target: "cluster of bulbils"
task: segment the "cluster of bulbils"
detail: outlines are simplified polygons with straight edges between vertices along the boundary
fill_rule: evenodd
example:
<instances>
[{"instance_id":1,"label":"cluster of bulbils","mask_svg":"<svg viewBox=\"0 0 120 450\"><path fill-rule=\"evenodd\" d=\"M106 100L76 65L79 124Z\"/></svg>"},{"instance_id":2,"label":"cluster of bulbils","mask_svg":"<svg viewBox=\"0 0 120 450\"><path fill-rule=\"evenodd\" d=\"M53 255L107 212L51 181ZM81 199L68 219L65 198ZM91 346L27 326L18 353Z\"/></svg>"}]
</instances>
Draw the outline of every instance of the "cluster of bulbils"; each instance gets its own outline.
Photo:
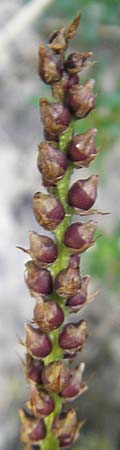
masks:
<instances>
[{"instance_id":1,"label":"cluster of bulbils","mask_svg":"<svg viewBox=\"0 0 120 450\"><path fill-rule=\"evenodd\" d=\"M51 425L51 431L58 440L59 448L64 449L69 448L79 435L80 425L77 420L76 413L73 408L67 411L65 409L66 402L74 399L87 389L87 385L83 380L84 363L82 363L74 370L68 367L68 358L74 358L77 352L82 351L88 336L88 328L85 320L80 320L75 323L64 323L64 311L73 312L79 312L84 305L89 301L88 290L89 276L81 277L79 267L79 254L93 245L96 225L91 219L86 222L77 222L70 224L65 231L62 245L68 250L69 258L68 266L63 269L53 278L51 271L52 264L59 260L59 254L56 242L50 237L34 232L29 232L30 249L25 251L32 257L26 264L25 280L31 294L36 300L36 305L34 309L33 323L25 325L26 338L24 343L26 348L26 359L24 364L27 379L30 384L30 398L24 410L20 411L21 425L21 439L31 449L44 449L43 443L47 434L47 417L55 411L55 394L61 398L62 411L55 416ZM48 230L54 232L64 219L65 215L64 205L54 191L59 181L65 175L70 163L76 168L86 167L96 156L95 140L96 128L89 129L86 133L77 135L73 134L65 152L61 151L59 145L60 136L68 129L72 120L85 118L95 105L95 97L93 91L94 83L93 79L82 85L79 81L78 74L88 63L91 53L71 53L65 61L64 54L69 40L74 36L80 20L79 14L69 26L67 33L64 28L50 35L49 42L51 54L42 45L39 50L39 74L42 80L51 86L53 95L57 101L51 103L43 97L40 102L41 117L43 122L45 139L39 146L38 161L38 168L42 174L43 184L48 189L48 193L37 192L33 199L33 210L38 223ZM95 202L97 194L98 177L94 175L86 179L81 179L75 182L69 190L67 200L69 211L75 214L81 213L85 215ZM54 351L54 333L58 328L57 345L61 351L62 359L54 358L49 363L49 357ZM48 442L47 450L55 450L50 447Z\"/></svg>"}]
</instances>

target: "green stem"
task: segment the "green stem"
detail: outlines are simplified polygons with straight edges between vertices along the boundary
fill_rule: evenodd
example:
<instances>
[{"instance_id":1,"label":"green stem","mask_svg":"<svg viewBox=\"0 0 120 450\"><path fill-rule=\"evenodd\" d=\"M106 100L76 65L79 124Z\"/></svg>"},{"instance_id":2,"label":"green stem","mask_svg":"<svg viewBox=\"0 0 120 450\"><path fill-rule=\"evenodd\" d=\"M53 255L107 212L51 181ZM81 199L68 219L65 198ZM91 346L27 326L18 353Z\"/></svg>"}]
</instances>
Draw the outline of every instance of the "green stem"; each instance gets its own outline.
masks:
<instances>
[{"instance_id":1,"label":"green stem","mask_svg":"<svg viewBox=\"0 0 120 450\"><path fill-rule=\"evenodd\" d=\"M51 265L50 270L53 277L54 278L60 270L64 269L68 265L69 257L70 254L68 249L64 246L63 241L64 234L69 224L71 217L71 211L67 202L68 192L70 180L73 170L73 164L69 161L68 167L65 174L63 178L58 181L56 186L54 190L54 192L58 199L60 200L64 207L65 212L65 216L62 222L57 226L55 232L54 230L55 238L58 250L58 256L55 262ZM65 132L61 135L59 143L60 147L60 149L64 152L65 152L72 137L74 129L74 122L76 122L72 119L70 125Z\"/></svg>"},{"instance_id":2,"label":"green stem","mask_svg":"<svg viewBox=\"0 0 120 450\"><path fill-rule=\"evenodd\" d=\"M54 190L54 193L64 206L65 216L62 222L57 227L54 233L58 251L58 256L56 260L50 267L50 271L54 280L58 273L68 265L69 259L70 254L68 249L64 246L63 241L64 234L70 222L71 216L70 208L67 203L67 199L70 180L73 170L73 165L69 162L68 168L63 178L58 181L57 185ZM47 429L45 440L41 441L40 446L41 450L59 450L59 445L58 440L53 434L51 430L53 421L54 421L56 415L60 413L62 408L63 400L58 394L52 394L54 399L55 407L53 412L47 417L45 419L46 431ZM56 329L50 333L50 337L52 341L52 351L50 355L45 359L45 366L51 362L63 359L63 352L59 345L58 341L60 329ZM68 145L71 139L74 129L74 121L72 120L70 125L68 129L64 132L60 138L59 144L62 151L66 151ZM66 312L66 308L63 303L60 297L55 293L50 296L56 300L59 303L65 314Z\"/></svg>"}]
</instances>

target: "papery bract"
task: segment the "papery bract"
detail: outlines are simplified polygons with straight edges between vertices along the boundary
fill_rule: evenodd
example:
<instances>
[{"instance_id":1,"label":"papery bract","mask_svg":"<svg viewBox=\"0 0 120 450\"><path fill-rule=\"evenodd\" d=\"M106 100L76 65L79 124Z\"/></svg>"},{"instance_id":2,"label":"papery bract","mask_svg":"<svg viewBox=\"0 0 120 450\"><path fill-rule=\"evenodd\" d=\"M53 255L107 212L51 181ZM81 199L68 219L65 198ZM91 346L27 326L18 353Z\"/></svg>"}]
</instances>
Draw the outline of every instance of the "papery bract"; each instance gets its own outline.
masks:
<instances>
[{"instance_id":1,"label":"papery bract","mask_svg":"<svg viewBox=\"0 0 120 450\"><path fill-rule=\"evenodd\" d=\"M32 357L28 352L25 359L24 365L26 376L27 382L32 382L32 383L40 385L42 382L42 377L41 379L42 371L42 370L44 366L43 362L39 359L36 359Z\"/></svg>"},{"instance_id":2,"label":"papery bract","mask_svg":"<svg viewBox=\"0 0 120 450\"><path fill-rule=\"evenodd\" d=\"M70 205L80 209L87 210L91 208L95 202L97 196L98 176L94 175L86 179L76 181L72 186L69 191L68 196L68 201Z\"/></svg>"},{"instance_id":3,"label":"papery bract","mask_svg":"<svg viewBox=\"0 0 120 450\"><path fill-rule=\"evenodd\" d=\"M95 97L93 91L94 85L95 83L93 79L90 80L83 85L75 84L77 85L72 86L69 90L67 98L67 104L71 111L74 113L75 117L81 119L87 116L92 109L94 109L95 105Z\"/></svg>"},{"instance_id":4,"label":"papery bract","mask_svg":"<svg viewBox=\"0 0 120 450\"><path fill-rule=\"evenodd\" d=\"M47 99L42 98L40 101L40 108L41 116L45 130L49 135L49 140L55 139L56 141L56 135L58 139L58 137L61 133L65 131L65 129L69 126L71 118L71 115L69 109L61 103L51 103L46 100Z\"/></svg>"},{"instance_id":5,"label":"papery bract","mask_svg":"<svg viewBox=\"0 0 120 450\"><path fill-rule=\"evenodd\" d=\"M59 223L63 220L65 214L64 209L61 202L55 198L55 196L42 193L39 192L34 195L33 200L33 207L35 216L39 224L43 226L48 230L54 230Z\"/></svg>"},{"instance_id":6,"label":"papery bract","mask_svg":"<svg viewBox=\"0 0 120 450\"><path fill-rule=\"evenodd\" d=\"M46 269L39 268L34 262L30 261L28 261L25 265L26 270L25 271L25 281L30 291L31 295L34 295L34 291L36 293L44 294L42 295L49 294L52 292L52 278L50 272Z\"/></svg>"},{"instance_id":7,"label":"papery bract","mask_svg":"<svg viewBox=\"0 0 120 450\"><path fill-rule=\"evenodd\" d=\"M52 347L52 343L49 336L48 335L41 332L39 328L35 328L32 326L28 324L26 324L25 327L26 335L26 339L25 343L28 353L30 353L31 356L40 359L38 358L43 358L47 356L50 352L51 354Z\"/></svg>"},{"instance_id":8,"label":"papery bract","mask_svg":"<svg viewBox=\"0 0 120 450\"><path fill-rule=\"evenodd\" d=\"M38 73L43 82L47 84L51 84L61 79L63 71L63 65L61 60L60 59L56 62L50 53L48 53L46 48L42 45L39 49L39 56Z\"/></svg>"},{"instance_id":9,"label":"papery bract","mask_svg":"<svg viewBox=\"0 0 120 450\"><path fill-rule=\"evenodd\" d=\"M71 256L68 268L64 269L61 271L60 271L55 280L54 286L57 293L59 295L62 297L68 297L75 294L80 287L81 283L81 280L79 270L79 258L78 256L78 261L75 256Z\"/></svg>"},{"instance_id":10,"label":"papery bract","mask_svg":"<svg viewBox=\"0 0 120 450\"><path fill-rule=\"evenodd\" d=\"M78 424L75 410L73 408L66 413L63 413L60 417L56 417L54 421L52 429L55 435L59 440L61 450L62 449L64 449L69 448L76 439L78 436Z\"/></svg>"},{"instance_id":11,"label":"papery bract","mask_svg":"<svg viewBox=\"0 0 120 450\"><path fill-rule=\"evenodd\" d=\"M71 310L71 312L76 312L80 310L87 302L87 291L89 280L89 276L85 276L81 278L81 286L79 290L78 290L76 294L68 298L66 302L67 306L69 306Z\"/></svg>"},{"instance_id":12,"label":"papery bract","mask_svg":"<svg viewBox=\"0 0 120 450\"><path fill-rule=\"evenodd\" d=\"M34 263L40 268L45 266L49 264L54 262L57 257L57 248L55 242L50 237L43 235L39 235L38 233L31 231L29 233L30 250L29 248L28 250L21 247L18 248L22 249L25 253L31 254L30 255Z\"/></svg>"},{"instance_id":13,"label":"papery bract","mask_svg":"<svg viewBox=\"0 0 120 450\"><path fill-rule=\"evenodd\" d=\"M84 320L80 320L78 323L74 324L75 323L70 323L64 326L62 331L60 332L59 339L59 343L61 348L68 353L73 353L74 355L77 351L81 351L85 344L88 336L88 331L86 322Z\"/></svg>"},{"instance_id":14,"label":"papery bract","mask_svg":"<svg viewBox=\"0 0 120 450\"><path fill-rule=\"evenodd\" d=\"M46 433L45 426L45 425L42 419L37 419L33 416L24 410L21 410L20 412L21 430L21 438L22 442L30 443L34 443L38 442L43 439L44 439Z\"/></svg>"},{"instance_id":15,"label":"papery bract","mask_svg":"<svg viewBox=\"0 0 120 450\"><path fill-rule=\"evenodd\" d=\"M50 392L61 393L64 387L67 386L70 378L70 372L69 368L65 366L65 364L61 361L50 362L46 367L43 368L42 375L42 381L45 388L48 392Z\"/></svg>"},{"instance_id":16,"label":"papery bract","mask_svg":"<svg viewBox=\"0 0 120 450\"><path fill-rule=\"evenodd\" d=\"M96 225L94 221L93 222L92 220L85 223L83 223L77 222L70 225L67 229L64 236L64 244L70 249L71 253L78 253L78 254L83 252L87 249L92 246L94 242L93 239L94 234L96 229Z\"/></svg>"},{"instance_id":17,"label":"papery bract","mask_svg":"<svg viewBox=\"0 0 120 450\"><path fill-rule=\"evenodd\" d=\"M78 53L80 52L72 52L68 57L65 64L66 71L70 74L76 74L80 72L84 67L87 67L87 59L92 56L92 52Z\"/></svg>"},{"instance_id":18,"label":"papery bract","mask_svg":"<svg viewBox=\"0 0 120 450\"><path fill-rule=\"evenodd\" d=\"M86 133L82 133L74 136L73 137L68 147L68 148L67 152L70 159L74 164L76 168L87 166L88 166L91 161L95 158L96 154L96 150L94 140L96 135L97 129L95 128L90 128Z\"/></svg>"},{"instance_id":19,"label":"papery bract","mask_svg":"<svg viewBox=\"0 0 120 450\"><path fill-rule=\"evenodd\" d=\"M62 177L65 173L67 168L67 159L65 154L58 149L60 148L54 144L56 143L54 143L46 141L40 144L39 147L38 162L37 160L38 166L38 168L41 172L46 183L48 182L51 186L52 185L56 184L57 180Z\"/></svg>"},{"instance_id":20,"label":"papery bract","mask_svg":"<svg viewBox=\"0 0 120 450\"><path fill-rule=\"evenodd\" d=\"M31 388L30 395L30 400L28 403L28 407L35 416L38 417L43 418L49 415L53 411L55 406L54 401L45 391L40 388L36 388L36 386L32 386Z\"/></svg>"},{"instance_id":21,"label":"papery bract","mask_svg":"<svg viewBox=\"0 0 120 450\"><path fill-rule=\"evenodd\" d=\"M70 401L76 398L83 393L87 389L87 385L83 382L83 379L84 363L81 363L79 367L78 367L72 371L71 376L69 381L68 386L66 386L63 390L61 394L63 396L66 401Z\"/></svg>"},{"instance_id":22,"label":"papery bract","mask_svg":"<svg viewBox=\"0 0 120 450\"><path fill-rule=\"evenodd\" d=\"M49 300L44 302L42 299L43 298L38 298L36 304L34 311L34 320L40 328L41 330L45 332L49 332L59 327L62 323L64 319L64 314L61 308L55 301L51 299Z\"/></svg>"}]
</instances>

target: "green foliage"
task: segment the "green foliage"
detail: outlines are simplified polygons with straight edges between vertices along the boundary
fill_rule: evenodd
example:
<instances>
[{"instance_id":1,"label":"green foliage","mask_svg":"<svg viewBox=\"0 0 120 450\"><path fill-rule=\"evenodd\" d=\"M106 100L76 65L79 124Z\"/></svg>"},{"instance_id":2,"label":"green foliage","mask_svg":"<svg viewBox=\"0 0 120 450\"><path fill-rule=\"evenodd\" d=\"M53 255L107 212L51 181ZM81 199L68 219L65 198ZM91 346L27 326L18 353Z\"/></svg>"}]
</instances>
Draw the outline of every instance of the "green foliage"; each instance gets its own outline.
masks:
<instances>
[{"instance_id":1,"label":"green foliage","mask_svg":"<svg viewBox=\"0 0 120 450\"><path fill-rule=\"evenodd\" d=\"M58 0L53 0L53 1L48 7L45 14L46 16L46 13L51 17L58 15L62 17L66 17L71 18L71 16L75 15L75 11L81 10L87 19L88 17L89 19L90 6L92 9L93 15L97 17L96 18L98 21L98 17L108 23L117 23L115 22L119 23L119 18L118 16L120 12L120 5L119 0L97 0L97 2L94 0L93 1L89 0L74 0L74 2L73 2L69 0L61 0L58 4ZM109 9L109 15L108 12L108 7Z\"/></svg>"},{"instance_id":2,"label":"green foliage","mask_svg":"<svg viewBox=\"0 0 120 450\"><path fill-rule=\"evenodd\" d=\"M92 434L88 434L85 436L81 436L80 442L80 446L77 445L73 447L73 450L111 450L110 442L103 436L91 433Z\"/></svg>"},{"instance_id":3,"label":"green foliage","mask_svg":"<svg viewBox=\"0 0 120 450\"><path fill-rule=\"evenodd\" d=\"M98 278L110 289L118 291L120 288L120 275L119 277L120 271L120 224L119 224L113 234L109 235L104 234L101 238L97 240L95 245L93 249L89 252L86 260L84 259L85 267L87 263L87 269L90 274L94 277Z\"/></svg>"},{"instance_id":4,"label":"green foliage","mask_svg":"<svg viewBox=\"0 0 120 450\"><path fill-rule=\"evenodd\" d=\"M101 23L106 24L119 25L120 9L120 4L119 0L96 0L98 1L92 0L74 0L74 2L70 0L61 0L59 3L58 0L53 0L50 4L46 9L42 18L44 17L44 21L48 17L53 20L57 17L60 19L66 18L68 20L72 18L80 10L82 13L82 22L81 24L80 35L82 31L82 38L86 41L93 42L96 38L99 39L98 31L98 27ZM41 22L42 27L42 21Z\"/></svg>"}]
</instances>

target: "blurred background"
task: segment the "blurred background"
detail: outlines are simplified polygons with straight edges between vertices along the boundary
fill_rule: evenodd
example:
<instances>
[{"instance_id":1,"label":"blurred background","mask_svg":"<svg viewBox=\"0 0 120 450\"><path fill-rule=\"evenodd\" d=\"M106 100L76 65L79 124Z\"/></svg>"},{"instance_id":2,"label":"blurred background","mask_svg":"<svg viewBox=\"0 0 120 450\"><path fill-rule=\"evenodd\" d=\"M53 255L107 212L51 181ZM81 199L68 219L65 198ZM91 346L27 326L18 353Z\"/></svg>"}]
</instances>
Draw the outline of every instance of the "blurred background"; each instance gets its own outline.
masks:
<instances>
[{"instance_id":1,"label":"blurred background","mask_svg":"<svg viewBox=\"0 0 120 450\"><path fill-rule=\"evenodd\" d=\"M0 325L0 408L1 412L0 437L0 450L17 450L19 446L19 434L18 409L24 404L29 392L29 387L26 387L21 360L23 356L18 341L18 337L24 337L24 321L31 319L34 302L30 297L24 284L23 269L26 259L24 255L16 249L16 245L28 246L28 230L40 230L35 221L32 210L32 199L33 193L41 188L41 179L36 167L37 146L42 138L42 128L39 115L39 96L50 95L48 89L39 79L37 75L37 66L38 44L47 42L48 34L53 30L67 24L80 9L82 13L81 24L76 38L72 41L70 50L83 51L93 51L95 64L81 75L82 82L92 76L96 81L96 108L87 119L79 121L77 125L77 132L82 132L92 126L98 128L97 141L97 146L102 145L102 150L96 160L85 170L81 169L80 175L84 177L91 173L98 173L100 178L98 199L95 206L102 210L110 211L112 215L97 217L98 230L102 236L96 243L95 247L87 252L82 256L81 273L87 273L92 275L91 289L99 288L100 292L95 301L82 312L82 317L87 318L91 332L88 343L80 358L86 362L86 377L90 378L90 389L76 403L78 416L87 420L81 435L81 439L75 448L83 450L120 450L120 444L120 212L120 55L120 0L28 0L1 0L0 5L0 141L1 145L0 156L0 178L1 182L0 195L0 285L1 300ZM79 179L79 171L75 171L75 177Z\"/></svg>"}]
</instances>

